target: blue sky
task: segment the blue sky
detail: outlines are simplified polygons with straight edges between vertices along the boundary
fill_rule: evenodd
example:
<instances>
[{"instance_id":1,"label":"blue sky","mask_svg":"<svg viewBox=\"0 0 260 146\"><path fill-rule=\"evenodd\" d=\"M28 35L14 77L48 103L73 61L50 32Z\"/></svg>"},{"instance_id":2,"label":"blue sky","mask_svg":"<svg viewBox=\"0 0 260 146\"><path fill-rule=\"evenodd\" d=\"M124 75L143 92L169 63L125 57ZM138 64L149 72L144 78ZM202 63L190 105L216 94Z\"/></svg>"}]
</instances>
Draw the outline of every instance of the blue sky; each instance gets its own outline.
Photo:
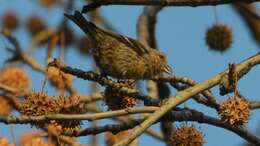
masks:
<instances>
[{"instance_id":1,"label":"blue sky","mask_svg":"<svg viewBox=\"0 0 260 146\"><path fill-rule=\"evenodd\" d=\"M259 52L259 46L252 40L249 32L245 25L229 5L217 6L218 21L231 27L234 34L234 42L230 50L222 54L215 52L209 51L205 43L205 30L214 23L214 10L212 6L196 7L197 8L185 7L165 7L158 15L156 34L159 48L166 54L169 62L173 69L175 74L184 76L188 76L199 82L207 79L224 70L228 65L228 63L237 63ZM14 0L10 1L6 0L0 0L0 17L7 10L15 11L21 18L23 22L32 14L40 15L51 27L55 27L63 17L63 10L57 7L49 8L40 8L35 1L29 0ZM142 11L143 6L106 6L101 8L102 13L112 25L124 35L136 38L136 21L139 15ZM220 146L222 145L237 146L245 141L242 138L231 132L209 125L201 124L203 125L195 124L205 133L205 146ZM258 89L260 82L259 73L260 75L260 67L255 67L248 75L240 80L238 86L241 93L250 100L260 100L260 90ZM69 65L87 70L91 69L90 65L91 61L87 56L82 56L75 50L75 46L71 46L66 55L66 61ZM32 77L32 86L35 91L40 90L43 79L42 75L34 72L28 66L23 66ZM20 41L23 48L28 48L30 40L23 25L20 29L15 31L14 33ZM255 132L260 119L260 112L256 110L252 112L252 116L249 122L246 126L253 132ZM145 135L141 135L140 145L145 145L162 146L164 144ZM204 112L206 115L216 115L215 111L193 102L188 102L188 106ZM90 82L75 79L75 86L81 93L89 93L88 89ZM10 55L3 50L7 42L0 35L0 47L1 51L0 58L1 68L3 65L3 61ZM5 136L10 137L9 127L0 123L0 136ZM42 63L44 63L44 49L39 49L35 54L36 58ZM18 136L21 131L30 129L30 126L14 126ZM218 88L214 88L213 92L220 102L229 96L218 96ZM69 23L77 33L83 34L74 24ZM45 90L50 94L54 94L52 87ZM102 136L99 136L101 143L103 144ZM159 125L152 126L159 130ZM81 138L81 141L87 142L85 138Z\"/></svg>"}]
</instances>

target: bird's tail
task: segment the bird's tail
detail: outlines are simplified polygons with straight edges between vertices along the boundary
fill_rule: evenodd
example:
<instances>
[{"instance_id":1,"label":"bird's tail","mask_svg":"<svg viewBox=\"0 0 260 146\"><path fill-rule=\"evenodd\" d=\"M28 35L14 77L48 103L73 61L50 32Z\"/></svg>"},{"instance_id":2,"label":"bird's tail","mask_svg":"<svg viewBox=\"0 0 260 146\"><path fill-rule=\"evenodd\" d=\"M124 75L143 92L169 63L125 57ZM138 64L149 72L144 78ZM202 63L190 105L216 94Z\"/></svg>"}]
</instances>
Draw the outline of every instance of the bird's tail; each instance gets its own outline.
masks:
<instances>
[{"instance_id":1,"label":"bird's tail","mask_svg":"<svg viewBox=\"0 0 260 146\"><path fill-rule=\"evenodd\" d=\"M100 31L98 27L94 24L93 23L88 21L79 11L75 11L73 15L65 14L64 15L80 27L85 33L89 35L90 38L95 40L96 41L98 39L102 39L99 37L103 37L102 36L99 31Z\"/></svg>"}]
</instances>

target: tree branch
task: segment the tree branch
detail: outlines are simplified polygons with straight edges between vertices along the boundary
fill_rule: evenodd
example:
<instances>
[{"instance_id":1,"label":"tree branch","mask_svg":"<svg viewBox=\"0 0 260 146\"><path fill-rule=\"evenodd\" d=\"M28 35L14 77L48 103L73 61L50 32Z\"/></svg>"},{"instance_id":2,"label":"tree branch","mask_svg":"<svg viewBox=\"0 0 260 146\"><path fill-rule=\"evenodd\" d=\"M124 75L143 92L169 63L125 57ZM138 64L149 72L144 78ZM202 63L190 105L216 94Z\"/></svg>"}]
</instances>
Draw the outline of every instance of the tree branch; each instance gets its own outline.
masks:
<instances>
[{"instance_id":1,"label":"tree branch","mask_svg":"<svg viewBox=\"0 0 260 146\"><path fill-rule=\"evenodd\" d=\"M170 112L168 120L173 121L171 122L177 121L181 122L186 121L195 121L199 123L202 123L207 124L226 129L233 132L249 142L254 143L252 144L259 145L260 143L260 138L259 138L247 130L243 127L242 126L238 127L233 126L220 120L204 114L195 110L189 109L181 109L179 110ZM92 134L98 134L100 133L109 131L115 134L121 131L130 129L140 124L143 120L144 119L139 119L129 122L125 122L121 124L113 124L91 128L85 128L87 129L77 131L73 133L66 133L67 135L74 136L84 136ZM164 119L160 119L162 120L157 121L155 122L159 122Z\"/></svg>"},{"instance_id":2,"label":"tree branch","mask_svg":"<svg viewBox=\"0 0 260 146\"><path fill-rule=\"evenodd\" d=\"M14 116L4 117L0 118L0 122L7 124L22 124L38 122L42 122L50 120L86 120L91 121L103 119L116 117L119 116L123 116L131 114L144 113L151 113L155 111L158 107L154 107L148 106L150 107L136 108L132 108L114 111L104 112L97 113L91 114L57 114L51 115L33 116L22 116L18 117Z\"/></svg>"},{"instance_id":3,"label":"tree branch","mask_svg":"<svg viewBox=\"0 0 260 146\"><path fill-rule=\"evenodd\" d=\"M189 6L194 7L201 6L218 5L229 4L238 2L251 3L260 1L260 0L100 0L93 2L85 6L84 7L82 11L84 13L86 13L99 7L103 5L148 5L167 6Z\"/></svg>"}]
</instances>

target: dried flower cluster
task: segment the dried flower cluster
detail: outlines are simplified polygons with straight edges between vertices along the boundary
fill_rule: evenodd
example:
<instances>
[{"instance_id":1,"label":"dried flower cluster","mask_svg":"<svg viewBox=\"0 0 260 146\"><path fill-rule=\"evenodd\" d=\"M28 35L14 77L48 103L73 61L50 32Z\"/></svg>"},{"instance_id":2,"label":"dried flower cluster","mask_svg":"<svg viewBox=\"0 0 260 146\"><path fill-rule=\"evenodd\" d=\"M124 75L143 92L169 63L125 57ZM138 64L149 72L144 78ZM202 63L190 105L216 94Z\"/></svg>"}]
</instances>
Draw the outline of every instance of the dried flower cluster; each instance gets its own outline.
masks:
<instances>
[{"instance_id":1,"label":"dried flower cluster","mask_svg":"<svg viewBox=\"0 0 260 146\"><path fill-rule=\"evenodd\" d=\"M16 67L8 67L10 68L6 68L0 71L0 83L4 84L5 85L16 89L20 91L21 90L25 90L29 88L30 83L30 79L26 72L20 68Z\"/></svg>"},{"instance_id":2,"label":"dried flower cluster","mask_svg":"<svg viewBox=\"0 0 260 146\"><path fill-rule=\"evenodd\" d=\"M204 136L202 132L192 126L184 125L175 130L172 134L171 138L170 139L170 146L202 146L204 143Z\"/></svg>"},{"instance_id":3,"label":"dried flower cluster","mask_svg":"<svg viewBox=\"0 0 260 146\"><path fill-rule=\"evenodd\" d=\"M241 97L233 97L223 101L220 105L220 107L219 114L222 120L230 124L235 126L238 125L242 125L246 123L249 119L250 113L250 106L249 102L245 99Z\"/></svg>"},{"instance_id":4,"label":"dried flower cluster","mask_svg":"<svg viewBox=\"0 0 260 146\"><path fill-rule=\"evenodd\" d=\"M31 116L38 116L42 115L59 114L57 113L66 114L73 114L77 113L78 114L83 113L85 112L83 103L81 102L80 101L79 97L58 97L60 98L51 97L45 94L46 93L41 93L33 92L26 97L25 101L21 104L19 108L21 113L24 115ZM49 124L52 124L56 126L61 125L62 126L62 130L72 130L79 127L81 122L77 121L73 121L69 120L70 121L49 121L48 125ZM38 123L40 122L33 124L38 127L43 128L45 128L46 124L47 123Z\"/></svg>"},{"instance_id":5,"label":"dried flower cluster","mask_svg":"<svg viewBox=\"0 0 260 146\"><path fill-rule=\"evenodd\" d=\"M104 92L104 100L106 104L107 105L109 110L117 110L121 109L128 108L135 106L137 103L137 99L133 97L125 95L122 95L115 90L110 87L106 87L105 91ZM132 83L127 82L123 82L119 81L118 83L122 84L122 88L123 87L133 88L132 89L136 86Z\"/></svg>"},{"instance_id":6,"label":"dried flower cluster","mask_svg":"<svg viewBox=\"0 0 260 146\"><path fill-rule=\"evenodd\" d=\"M216 24L209 28L206 33L206 43L209 47L209 49L221 52L225 51L229 48L230 48L233 41L233 35L231 30L228 26L220 24Z\"/></svg>"},{"instance_id":7,"label":"dried flower cluster","mask_svg":"<svg viewBox=\"0 0 260 146\"><path fill-rule=\"evenodd\" d=\"M57 89L64 90L66 87L66 85L70 85L72 82L73 76L69 74L67 74L59 70L58 68L54 67L48 67L46 74L47 78L50 80L51 84L57 88Z\"/></svg>"}]
</instances>

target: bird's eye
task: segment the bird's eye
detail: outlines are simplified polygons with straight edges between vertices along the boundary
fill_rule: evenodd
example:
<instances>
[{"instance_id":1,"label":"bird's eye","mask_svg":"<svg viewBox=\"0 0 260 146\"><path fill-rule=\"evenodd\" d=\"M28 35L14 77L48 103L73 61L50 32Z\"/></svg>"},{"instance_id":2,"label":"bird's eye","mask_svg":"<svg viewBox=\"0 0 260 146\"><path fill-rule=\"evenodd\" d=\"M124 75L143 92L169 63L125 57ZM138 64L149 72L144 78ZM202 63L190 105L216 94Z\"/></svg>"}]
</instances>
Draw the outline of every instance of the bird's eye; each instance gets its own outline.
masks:
<instances>
[{"instance_id":1,"label":"bird's eye","mask_svg":"<svg viewBox=\"0 0 260 146\"><path fill-rule=\"evenodd\" d=\"M165 59L165 56L161 54L159 55L160 59Z\"/></svg>"}]
</instances>

